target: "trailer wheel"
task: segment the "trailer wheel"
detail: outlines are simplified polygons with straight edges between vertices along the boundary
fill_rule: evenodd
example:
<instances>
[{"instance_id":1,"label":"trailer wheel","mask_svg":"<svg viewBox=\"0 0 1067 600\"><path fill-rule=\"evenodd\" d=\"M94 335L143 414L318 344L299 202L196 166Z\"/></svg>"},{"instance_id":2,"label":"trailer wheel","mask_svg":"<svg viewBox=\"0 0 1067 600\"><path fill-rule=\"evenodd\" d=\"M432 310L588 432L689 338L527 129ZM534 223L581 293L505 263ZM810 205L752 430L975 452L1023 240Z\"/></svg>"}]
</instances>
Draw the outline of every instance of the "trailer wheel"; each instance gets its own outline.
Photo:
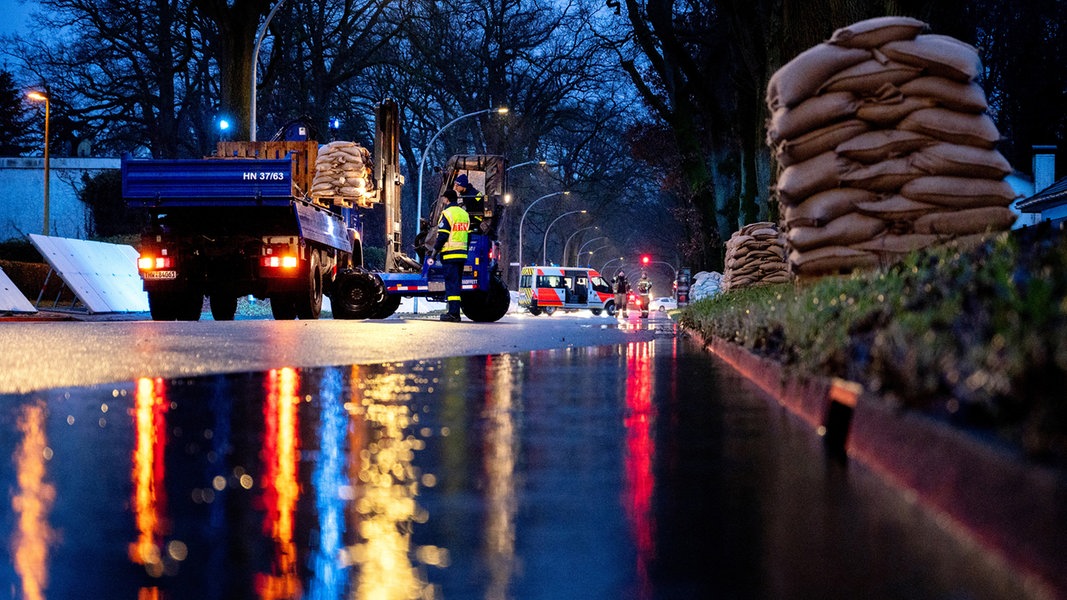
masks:
<instances>
[{"instance_id":1,"label":"trailer wheel","mask_svg":"<svg viewBox=\"0 0 1067 600\"><path fill-rule=\"evenodd\" d=\"M227 321L234 320L237 311L238 299L236 296L214 294L209 297L210 308L213 319L217 321Z\"/></svg>"},{"instance_id":2,"label":"trailer wheel","mask_svg":"<svg viewBox=\"0 0 1067 600\"><path fill-rule=\"evenodd\" d=\"M506 314L510 306L510 292L499 276L495 275L490 278L489 289L485 291L468 292L461 297L461 310L471 320L477 322L495 322Z\"/></svg>"},{"instance_id":3,"label":"trailer wheel","mask_svg":"<svg viewBox=\"0 0 1067 600\"><path fill-rule=\"evenodd\" d=\"M157 321L171 321L175 320L188 321L198 321L202 310L203 296L193 292L184 291L180 292L149 292L149 305L152 318Z\"/></svg>"},{"instance_id":4,"label":"trailer wheel","mask_svg":"<svg viewBox=\"0 0 1067 600\"><path fill-rule=\"evenodd\" d=\"M394 314L401 304L402 298L401 296L393 294L386 294L378 310L370 317L373 319L384 319Z\"/></svg>"},{"instance_id":5,"label":"trailer wheel","mask_svg":"<svg viewBox=\"0 0 1067 600\"><path fill-rule=\"evenodd\" d=\"M305 320L318 319L321 313L323 294L323 281L317 251L310 254L307 288L302 295L298 295L296 299L296 313L299 318Z\"/></svg>"},{"instance_id":6,"label":"trailer wheel","mask_svg":"<svg viewBox=\"0 0 1067 600\"><path fill-rule=\"evenodd\" d=\"M185 292L176 296L177 304L177 320L186 321L199 321L203 307L204 298L202 294L191 292Z\"/></svg>"},{"instance_id":7,"label":"trailer wheel","mask_svg":"<svg viewBox=\"0 0 1067 600\"><path fill-rule=\"evenodd\" d=\"M161 292L153 292L149 291L148 296L151 318L156 321L171 321L176 320L177 316L176 306L174 302L172 294Z\"/></svg>"},{"instance_id":8,"label":"trailer wheel","mask_svg":"<svg viewBox=\"0 0 1067 600\"><path fill-rule=\"evenodd\" d=\"M376 274L360 269L353 269L339 273L336 278L331 299L334 319L362 319L373 318L381 308L386 299L383 282Z\"/></svg>"}]
</instances>

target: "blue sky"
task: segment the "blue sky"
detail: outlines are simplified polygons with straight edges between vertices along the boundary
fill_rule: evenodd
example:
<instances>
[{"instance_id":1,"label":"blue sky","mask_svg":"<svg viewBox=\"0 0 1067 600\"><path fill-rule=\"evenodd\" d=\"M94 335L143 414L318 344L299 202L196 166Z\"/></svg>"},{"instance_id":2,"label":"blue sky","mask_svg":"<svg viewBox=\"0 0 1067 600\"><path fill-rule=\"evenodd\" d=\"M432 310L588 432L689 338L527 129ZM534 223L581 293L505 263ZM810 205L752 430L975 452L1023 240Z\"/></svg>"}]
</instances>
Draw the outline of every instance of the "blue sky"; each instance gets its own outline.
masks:
<instances>
[{"instance_id":1,"label":"blue sky","mask_svg":"<svg viewBox=\"0 0 1067 600\"><path fill-rule=\"evenodd\" d=\"M37 3L31 0L24 1L16 0L0 0L0 34L21 33L26 23L26 16Z\"/></svg>"}]
</instances>

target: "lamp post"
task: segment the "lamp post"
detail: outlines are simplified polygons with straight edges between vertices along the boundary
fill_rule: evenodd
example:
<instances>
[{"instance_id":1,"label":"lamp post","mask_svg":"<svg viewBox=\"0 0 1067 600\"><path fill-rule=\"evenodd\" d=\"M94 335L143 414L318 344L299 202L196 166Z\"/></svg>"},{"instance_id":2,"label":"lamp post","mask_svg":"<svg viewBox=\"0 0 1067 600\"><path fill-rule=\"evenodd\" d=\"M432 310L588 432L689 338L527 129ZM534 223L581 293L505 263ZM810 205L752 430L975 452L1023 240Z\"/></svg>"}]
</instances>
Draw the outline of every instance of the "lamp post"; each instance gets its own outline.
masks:
<instances>
[{"instance_id":1,"label":"lamp post","mask_svg":"<svg viewBox=\"0 0 1067 600\"><path fill-rule=\"evenodd\" d=\"M600 250L614 246L612 243L608 243L591 250L588 252L589 256L589 260L587 260L587 264L591 264L591 259L593 254L594 254ZM575 266L581 266L580 265Z\"/></svg>"},{"instance_id":2,"label":"lamp post","mask_svg":"<svg viewBox=\"0 0 1067 600\"><path fill-rule=\"evenodd\" d=\"M256 141L257 129L256 118L257 120L256 92L258 65L258 56L261 44L265 36L267 27L270 22L285 0L278 0L274 5L265 20L260 27L258 31L252 57L250 110L249 129L250 141Z\"/></svg>"},{"instance_id":3,"label":"lamp post","mask_svg":"<svg viewBox=\"0 0 1067 600\"><path fill-rule=\"evenodd\" d=\"M419 173L418 180L416 222L416 231L421 225L421 220L423 189L423 177L424 165L431 147L438 137L449 127L460 120L474 116L494 112L502 115L507 114L509 109L505 107L485 109L464 114L454 119L446 124L437 131L427 144L421 157L418 167Z\"/></svg>"},{"instance_id":4,"label":"lamp post","mask_svg":"<svg viewBox=\"0 0 1067 600\"><path fill-rule=\"evenodd\" d=\"M50 109L50 102L48 96L40 92L35 91L27 94L28 98L35 101L43 101L45 105L44 151L44 186L43 191L44 195L43 202L43 235L47 236L49 233L49 195L50 173L49 135Z\"/></svg>"},{"instance_id":5,"label":"lamp post","mask_svg":"<svg viewBox=\"0 0 1067 600\"><path fill-rule=\"evenodd\" d=\"M583 243L578 249L577 254L580 255L585 247L598 240L605 239L608 237L606 236L599 236L590 239ZM601 246L602 248L607 246ZM612 244L607 244L610 245Z\"/></svg>"},{"instance_id":6,"label":"lamp post","mask_svg":"<svg viewBox=\"0 0 1067 600\"><path fill-rule=\"evenodd\" d=\"M619 258L614 258L610 259L605 263L604 264L599 271L599 272L603 273L605 272L608 265L616 261L622 261L625 259L622 257L617 257Z\"/></svg>"},{"instance_id":7,"label":"lamp post","mask_svg":"<svg viewBox=\"0 0 1067 600\"><path fill-rule=\"evenodd\" d=\"M583 231L591 229L599 229L599 226L590 226L581 228L572 233L567 239L564 246L563 253L563 257L561 261L562 266L567 266L568 258L568 253L569 245L574 236Z\"/></svg>"},{"instance_id":8,"label":"lamp post","mask_svg":"<svg viewBox=\"0 0 1067 600\"><path fill-rule=\"evenodd\" d=\"M570 191L562 191L548 194L540 197L533 201L524 211L520 220L519 231L519 238L518 259L520 271L524 265L522 260L523 246L523 237L522 232L523 224L527 214L532 207L542 200L559 195L569 195Z\"/></svg>"},{"instance_id":9,"label":"lamp post","mask_svg":"<svg viewBox=\"0 0 1067 600\"><path fill-rule=\"evenodd\" d=\"M569 215L579 213L584 214L588 212L584 209L580 210L575 210L566 212L560 215L554 220L549 225L546 229L543 240L543 247L542 264L547 264L547 238L552 226L561 219Z\"/></svg>"},{"instance_id":10,"label":"lamp post","mask_svg":"<svg viewBox=\"0 0 1067 600\"><path fill-rule=\"evenodd\" d=\"M650 264L661 264L666 266L672 270L673 277L673 281L677 281L677 269L671 264L664 261L650 261Z\"/></svg>"}]
</instances>

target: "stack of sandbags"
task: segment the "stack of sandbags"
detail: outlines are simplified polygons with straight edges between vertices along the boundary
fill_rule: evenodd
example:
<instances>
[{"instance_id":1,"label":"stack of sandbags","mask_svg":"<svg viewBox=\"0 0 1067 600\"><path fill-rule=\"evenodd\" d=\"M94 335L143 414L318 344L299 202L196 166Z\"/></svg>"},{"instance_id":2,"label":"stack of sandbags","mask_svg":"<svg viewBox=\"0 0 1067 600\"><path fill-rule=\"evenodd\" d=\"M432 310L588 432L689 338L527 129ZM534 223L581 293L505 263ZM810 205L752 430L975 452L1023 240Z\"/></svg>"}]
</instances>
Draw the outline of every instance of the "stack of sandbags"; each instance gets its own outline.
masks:
<instances>
[{"instance_id":1,"label":"stack of sandbags","mask_svg":"<svg viewBox=\"0 0 1067 600\"><path fill-rule=\"evenodd\" d=\"M776 185L792 270L802 275L845 271L887 263L900 255L952 237L1008 229L1016 217L1007 207L1016 196L1004 179L1012 168L994 147L1000 135L988 114L985 93L974 80L981 68L976 49L951 37L921 33L927 25L908 17L880 17L837 30L829 41L803 52L771 76L766 99L772 115L768 125L768 140L782 169Z\"/></svg>"},{"instance_id":2,"label":"stack of sandbags","mask_svg":"<svg viewBox=\"0 0 1067 600\"><path fill-rule=\"evenodd\" d=\"M786 261L785 241L774 222L757 222L745 226L733 234L726 244L726 267L722 282L723 292L755 286L789 282L791 278Z\"/></svg>"},{"instance_id":3,"label":"stack of sandbags","mask_svg":"<svg viewBox=\"0 0 1067 600\"><path fill-rule=\"evenodd\" d=\"M695 301L716 296L721 292L722 273L716 272L712 272L700 271L693 278L693 282L690 287L690 297L691 301Z\"/></svg>"},{"instance_id":4,"label":"stack of sandbags","mask_svg":"<svg viewBox=\"0 0 1067 600\"><path fill-rule=\"evenodd\" d=\"M335 141L319 147L311 193L312 198L317 201L327 200L336 203L343 203L350 206L354 203L364 207L370 206L372 197L370 193L373 189L372 178L372 161L368 150L356 143L345 141Z\"/></svg>"}]
</instances>

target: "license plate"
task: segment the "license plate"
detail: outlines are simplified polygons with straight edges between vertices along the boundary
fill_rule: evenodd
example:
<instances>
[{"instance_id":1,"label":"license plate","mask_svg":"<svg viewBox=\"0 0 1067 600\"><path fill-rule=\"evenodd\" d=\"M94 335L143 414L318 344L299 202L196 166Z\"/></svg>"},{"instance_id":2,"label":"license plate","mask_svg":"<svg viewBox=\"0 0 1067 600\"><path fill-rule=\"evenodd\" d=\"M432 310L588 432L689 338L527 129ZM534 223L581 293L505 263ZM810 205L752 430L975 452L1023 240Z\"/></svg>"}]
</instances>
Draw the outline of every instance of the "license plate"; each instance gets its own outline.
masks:
<instances>
[{"instance_id":1,"label":"license plate","mask_svg":"<svg viewBox=\"0 0 1067 600\"><path fill-rule=\"evenodd\" d=\"M445 291L445 286L444 282L436 282L432 281L428 283L428 290L432 292L441 292Z\"/></svg>"},{"instance_id":2,"label":"license plate","mask_svg":"<svg viewBox=\"0 0 1067 600\"><path fill-rule=\"evenodd\" d=\"M177 272L172 270L168 270L166 271L148 271L143 273L143 278L147 280L172 280L177 278Z\"/></svg>"}]
</instances>

